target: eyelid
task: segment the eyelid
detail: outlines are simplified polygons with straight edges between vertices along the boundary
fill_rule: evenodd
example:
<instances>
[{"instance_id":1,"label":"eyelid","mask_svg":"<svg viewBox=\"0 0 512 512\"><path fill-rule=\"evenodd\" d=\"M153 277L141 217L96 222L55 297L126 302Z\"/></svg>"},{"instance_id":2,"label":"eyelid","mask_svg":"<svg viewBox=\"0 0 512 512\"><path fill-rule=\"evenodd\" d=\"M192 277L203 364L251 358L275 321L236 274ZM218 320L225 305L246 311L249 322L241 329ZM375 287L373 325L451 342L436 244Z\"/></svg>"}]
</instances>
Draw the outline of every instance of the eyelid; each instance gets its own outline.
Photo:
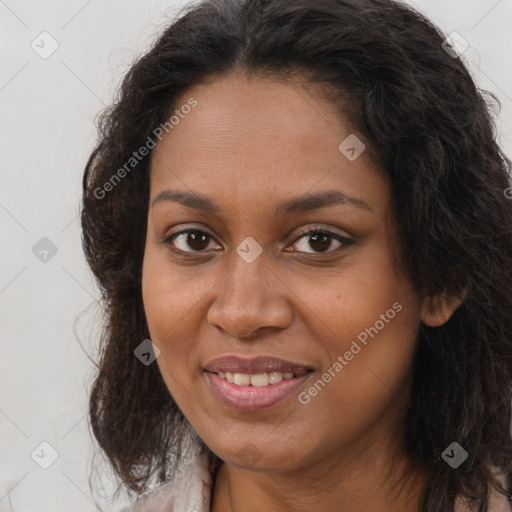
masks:
<instances>
[{"instance_id":1,"label":"eyelid","mask_svg":"<svg viewBox=\"0 0 512 512\"><path fill-rule=\"evenodd\" d=\"M293 242L294 242L301 238L303 235L316 232L320 232L338 236L342 239L347 242L353 242L351 237L347 232L341 233L333 230L333 228L329 228L319 225L308 225L307 227L301 228L300 227L296 234L297 235Z\"/></svg>"}]
</instances>

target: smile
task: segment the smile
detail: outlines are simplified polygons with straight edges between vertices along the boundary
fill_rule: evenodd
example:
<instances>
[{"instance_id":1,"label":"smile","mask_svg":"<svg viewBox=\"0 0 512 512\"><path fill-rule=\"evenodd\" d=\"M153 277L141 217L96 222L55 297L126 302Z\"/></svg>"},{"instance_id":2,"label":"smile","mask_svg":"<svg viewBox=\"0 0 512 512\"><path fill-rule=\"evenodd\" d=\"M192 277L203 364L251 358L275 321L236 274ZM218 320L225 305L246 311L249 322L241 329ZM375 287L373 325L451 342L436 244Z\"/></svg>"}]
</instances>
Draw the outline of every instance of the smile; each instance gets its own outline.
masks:
<instances>
[{"instance_id":1,"label":"smile","mask_svg":"<svg viewBox=\"0 0 512 512\"><path fill-rule=\"evenodd\" d=\"M217 359L206 365L204 373L206 377L208 386L216 398L226 405L233 409L245 411L255 411L275 406L294 396L309 378L314 370L308 366L275 358L263 357L251 359L242 359L235 356L229 356Z\"/></svg>"}]
</instances>

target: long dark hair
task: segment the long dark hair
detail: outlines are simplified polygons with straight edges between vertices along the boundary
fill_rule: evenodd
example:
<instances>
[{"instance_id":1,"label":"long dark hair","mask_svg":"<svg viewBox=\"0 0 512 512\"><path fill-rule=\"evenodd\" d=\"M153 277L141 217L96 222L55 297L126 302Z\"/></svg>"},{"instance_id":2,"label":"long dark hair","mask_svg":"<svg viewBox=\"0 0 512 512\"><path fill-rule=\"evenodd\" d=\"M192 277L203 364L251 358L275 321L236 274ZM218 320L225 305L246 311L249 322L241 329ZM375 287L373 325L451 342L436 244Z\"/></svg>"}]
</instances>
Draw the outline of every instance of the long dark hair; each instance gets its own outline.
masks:
<instances>
[{"instance_id":1,"label":"long dark hair","mask_svg":"<svg viewBox=\"0 0 512 512\"><path fill-rule=\"evenodd\" d=\"M406 422L408 455L423 467L428 478L421 512L453 511L455 495L465 498L482 512L488 509L488 491L500 487L492 471L492 467L512 478L511 404L512 385L512 203L509 192L509 161L495 141L495 109L500 102L491 94L477 88L461 59L445 50L443 34L432 23L406 5L389 0L207 0L189 6L167 27L150 50L133 65L123 80L116 102L100 115L98 143L87 163L83 180L83 207L81 215L84 252L102 293L106 316L97 375L90 394L90 418L94 434L120 480L130 492L146 492L151 482L164 482L171 477L179 459L179 442L188 424L165 386L156 364L145 366L132 354L135 348L149 336L142 303L141 276L148 209L150 157L143 159L119 178L119 171L161 123L166 123L177 107L176 98L195 83L234 71L287 78L295 74L323 87L332 101L338 102L371 146L372 154L387 174L391 185L400 241L400 264L418 290L465 298L448 322L437 328L420 325L411 401ZM453 470L440 455L454 440L468 452L467 462Z\"/></svg>"}]
</instances>

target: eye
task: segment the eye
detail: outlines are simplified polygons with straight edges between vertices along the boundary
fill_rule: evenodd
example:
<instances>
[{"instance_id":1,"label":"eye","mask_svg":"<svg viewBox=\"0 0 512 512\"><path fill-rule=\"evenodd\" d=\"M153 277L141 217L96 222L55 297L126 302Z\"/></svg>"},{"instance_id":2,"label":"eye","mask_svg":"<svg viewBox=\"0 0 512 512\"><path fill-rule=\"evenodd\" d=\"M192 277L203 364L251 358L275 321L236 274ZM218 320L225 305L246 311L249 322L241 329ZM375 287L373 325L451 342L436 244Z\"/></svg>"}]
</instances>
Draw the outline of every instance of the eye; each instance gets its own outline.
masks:
<instances>
[{"instance_id":1,"label":"eye","mask_svg":"<svg viewBox=\"0 0 512 512\"><path fill-rule=\"evenodd\" d=\"M333 252L343 246L347 246L354 242L351 239L325 229L315 228L301 234L301 236L295 240L292 246L299 246L298 252L302 252L314 254L319 254L329 252ZM208 250L210 243L214 241L213 237L203 230L197 229L189 229L177 232L161 240L160 243L170 246L173 251L177 252L193 254L194 253L202 253ZM330 250L334 241L337 245L334 250Z\"/></svg>"},{"instance_id":2,"label":"eye","mask_svg":"<svg viewBox=\"0 0 512 512\"><path fill-rule=\"evenodd\" d=\"M213 241L213 238L205 231L197 229L188 229L175 233L161 241L161 243L171 246L175 250L188 253L199 253L208 249L209 242ZM188 251L187 247L193 249Z\"/></svg>"},{"instance_id":3,"label":"eye","mask_svg":"<svg viewBox=\"0 0 512 512\"><path fill-rule=\"evenodd\" d=\"M299 252L309 252L315 254L329 252L329 248L332 246L333 240L338 244L337 248L344 246L350 245L353 241L337 233L322 229L316 228L303 233L292 245L302 245L303 249L299 249ZM308 248L314 251L307 251ZM310 241L306 241L308 237Z\"/></svg>"}]
</instances>

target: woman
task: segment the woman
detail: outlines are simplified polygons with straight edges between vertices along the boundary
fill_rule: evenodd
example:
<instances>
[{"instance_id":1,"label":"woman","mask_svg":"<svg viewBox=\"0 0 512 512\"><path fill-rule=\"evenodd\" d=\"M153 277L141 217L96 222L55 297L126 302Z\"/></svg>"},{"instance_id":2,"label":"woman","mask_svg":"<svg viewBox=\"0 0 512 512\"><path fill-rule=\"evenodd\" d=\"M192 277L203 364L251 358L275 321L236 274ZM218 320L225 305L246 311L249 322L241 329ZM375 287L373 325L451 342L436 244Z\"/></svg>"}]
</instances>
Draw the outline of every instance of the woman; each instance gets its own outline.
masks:
<instances>
[{"instance_id":1,"label":"woman","mask_svg":"<svg viewBox=\"0 0 512 512\"><path fill-rule=\"evenodd\" d=\"M102 115L99 142L85 170L82 220L84 250L104 296L106 320L99 371L91 391L90 414L94 434L126 489L142 497L129 510L215 511L506 511L512 470L511 420L512 346L512 204L508 197L508 161L496 142L490 108L455 51L431 23L407 6L387 0L209 0L190 7L127 72L116 104Z\"/></svg>"}]
</instances>

